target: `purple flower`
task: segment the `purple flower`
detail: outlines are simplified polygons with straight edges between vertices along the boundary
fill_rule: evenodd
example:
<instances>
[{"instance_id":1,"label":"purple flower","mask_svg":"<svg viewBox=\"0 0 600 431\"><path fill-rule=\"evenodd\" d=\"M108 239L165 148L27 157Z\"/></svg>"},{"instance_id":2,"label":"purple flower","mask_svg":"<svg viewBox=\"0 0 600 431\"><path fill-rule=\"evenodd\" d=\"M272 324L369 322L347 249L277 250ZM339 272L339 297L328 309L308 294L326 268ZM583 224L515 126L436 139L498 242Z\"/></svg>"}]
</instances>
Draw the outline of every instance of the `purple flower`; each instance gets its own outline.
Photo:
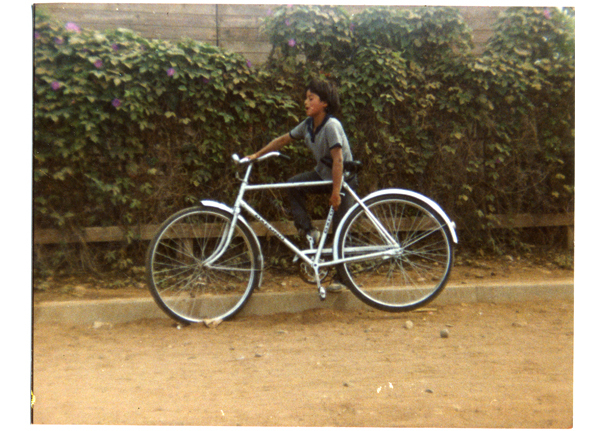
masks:
<instances>
[{"instance_id":1,"label":"purple flower","mask_svg":"<svg viewBox=\"0 0 600 431\"><path fill-rule=\"evenodd\" d=\"M51 83L51 86L52 90L57 91L61 86L60 82L56 81L55 81Z\"/></svg>"},{"instance_id":2,"label":"purple flower","mask_svg":"<svg viewBox=\"0 0 600 431\"><path fill-rule=\"evenodd\" d=\"M202 80L204 84L207 84L210 80L207 78L203 78Z\"/></svg>"},{"instance_id":3,"label":"purple flower","mask_svg":"<svg viewBox=\"0 0 600 431\"><path fill-rule=\"evenodd\" d=\"M103 64L102 60L99 59L94 62L94 66L98 69L100 69L103 65Z\"/></svg>"},{"instance_id":4,"label":"purple flower","mask_svg":"<svg viewBox=\"0 0 600 431\"><path fill-rule=\"evenodd\" d=\"M118 98L114 98L116 99L113 99L111 103L113 107L117 108L117 107L121 106L121 102Z\"/></svg>"},{"instance_id":5,"label":"purple flower","mask_svg":"<svg viewBox=\"0 0 600 431\"><path fill-rule=\"evenodd\" d=\"M61 45L65 42L64 41L61 37L56 37L54 40L55 44L60 45Z\"/></svg>"},{"instance_id":6,"label":"purple flower","mask_svg":"<svg viewBox=\"0 0 600 431\"><path fill-rule=\"evenodd\" d=\"M112 48L114 51L118 51L119 49L119 48L118 44L112 44Z\"/></svg>"},{"instance_id":7,"label":"purple flower","mask_svg":"<svg viewBox=\"0 0 600 431\"><path fill-rule=\"evenodd\" d=\"M175 75L175 68L172 67L167 70L167 74L170 78L171 77Z\"/></svg>"},{"instance_id":8,"label":"purple flower","mask_svg":"<svg viewBox=\"0 0 600 431\"><path fill-rule=\"evenodd\" d=\"M550 10L546 8L543 13L545 18L548 19L552 18L551 17L551 13Z\"/></svg>"},{"instance_id":9,"label":"purple flower","mask_svg":"<svg viewBox=\"0 0 600 431\"><path fill-rule=\"evenodd\" d=\"M68 22L65 26L66 30L71 31L73 31L80 34L81 30L76 24L72 22Z\"/></svg>"},{"instance_id":10,"label":"purple flower","mask_svg":"<svg viewBox=\"0 0 600 431\"><path fill-rule=\"evenodd\" d=\"M291 47L295 47L296 45L296 43L295 39L291 38L293 39L291 39L288 41L288 45Z\"/></svg>"},{"instance_id":11,"label":"purple flower","mask_svg":"<svg viewBox=\"0 0 600 431\"><path fill-rule=\"evenodd\" d=\"M285 25L288 26L292 25L291 24L290 19L286 19L285 21Z\"/></svg>"},{"instance_id":12,"label":"purple flower","mask_svg":"<svg viewBox=\"0 0 600 431\"><path fill-rule=\"evenodd\" d=\"M35 31L34 34L34 38L36 39L40 39L41 37L40 33L37 31Z\"/></svg>"},{"instance_id":13,"label":"purple flower","mask_svg":"<svg viewBox=\"0 0 600 431\"><path fill-rule=\"evenodd\" d=\"M267 16L271 16L273 12L272 11L271 9L267 9L267 13L266 11Z\"/></svg>"},{"instance_id":14,"label":"purple flower","mask_svg":"<svg viewBox=\"0 0 600 431\"><path fill-rule=\"evenodd\" d=\"M246 64L248 68L252 68L252 64L250 60L248 60L247 59Z\"/></svg>"}]
</instances>

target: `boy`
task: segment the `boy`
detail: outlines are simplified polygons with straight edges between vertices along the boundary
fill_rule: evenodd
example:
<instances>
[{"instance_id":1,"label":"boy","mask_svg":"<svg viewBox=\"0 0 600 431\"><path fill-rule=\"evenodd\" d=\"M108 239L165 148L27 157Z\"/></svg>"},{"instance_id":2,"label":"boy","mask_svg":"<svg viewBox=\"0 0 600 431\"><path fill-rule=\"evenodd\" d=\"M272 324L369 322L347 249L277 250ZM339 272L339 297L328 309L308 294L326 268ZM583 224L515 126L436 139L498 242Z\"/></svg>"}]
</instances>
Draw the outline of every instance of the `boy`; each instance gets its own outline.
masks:
<instances>
[{"instance_id":1,"label":"boy","mask_svg":"<svg viewBox=\"0 0 600 431\"><path fill-rule=\"evenodd\" d=\"M340 107L337 89L333 85L325 81L314 80L307 86L305 104L307 118L298 125L289 133L276 138L256 153L247 157L252 160L270 152L280 150L294 140L303 138L307 146L311 149L317 163L313 171L305 172L290 178L289 182L304 182L326 180L333 180L333 185L290 188L289 193L292 215L296 227L302 236L307 236L312 247L317 245L320 235L318 230L313 227L305 206L307 194L330 194L329 203L335 210L332 228L332 233L343 216L353 203L353 199L349 196L341 196L340 192L343 176L343 162L353 160L347 137L339 120L334 117L338 112ZM323 162L323 158L331 160L331 166ZM356 177L350 183L351 187L356 185Z\"/></svg>"}]
</instances>

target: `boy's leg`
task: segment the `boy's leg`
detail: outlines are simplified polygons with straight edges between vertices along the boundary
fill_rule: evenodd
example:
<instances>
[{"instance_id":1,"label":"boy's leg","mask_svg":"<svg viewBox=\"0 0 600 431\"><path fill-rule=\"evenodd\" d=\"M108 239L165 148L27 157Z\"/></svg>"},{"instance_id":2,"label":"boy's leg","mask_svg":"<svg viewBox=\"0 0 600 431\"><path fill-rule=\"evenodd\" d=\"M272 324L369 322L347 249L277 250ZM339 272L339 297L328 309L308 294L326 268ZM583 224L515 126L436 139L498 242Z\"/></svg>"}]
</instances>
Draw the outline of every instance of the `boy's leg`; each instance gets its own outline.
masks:
<instances>
[{"instance_id":1,"label":"boy's leg","mask_svg":"<svg viewBox=\"0 0 600 431\"><path fill-rule=\"evenodd\" d=\"M311 219L306 210L306 196L309 194L316 194L331 193L331 186L326 185L324 186L314 186L289 188L288 191L290 206L295 226L299 231L308 232L312 229ZM309 171L297 175L289 179L287 183L300 182L320 181L321 179L316 171Z\"/></svg>"}]
</instances>

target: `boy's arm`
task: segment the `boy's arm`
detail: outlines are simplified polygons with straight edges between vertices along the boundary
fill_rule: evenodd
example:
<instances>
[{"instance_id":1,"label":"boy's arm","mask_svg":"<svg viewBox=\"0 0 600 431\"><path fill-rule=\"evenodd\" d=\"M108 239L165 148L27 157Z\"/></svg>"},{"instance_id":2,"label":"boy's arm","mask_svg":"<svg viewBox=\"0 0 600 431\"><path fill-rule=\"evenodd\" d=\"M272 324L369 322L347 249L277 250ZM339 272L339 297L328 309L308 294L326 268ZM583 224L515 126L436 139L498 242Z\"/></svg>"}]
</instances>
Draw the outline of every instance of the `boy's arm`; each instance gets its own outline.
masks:
<instances>
[{"instance_id":1,"label":"boy's arm","mask_svg":"<svg viewBox=\"0 0 600 431\"><path fill-rule=\"evenodd\" d=\"M343 172L343 155L341 146L336 146L330 150L333 163L332 164L332 173L333 185L332 194L330 198L330 205L337 211L341 203L341 198L340 193L342 184Z\"/></svg>"},{"instance_id":2,"label":"boy's arm","mask_svg":"<svg viewBox=\"0 0 600 431\"><path fill-rule=\"evenodd\" d=\"M284 147L292 141L290 134L285 134L273 140L259 151L251 155L247 156L251 161L266 154L274 151L278 151Z\"/></svg>"}]
</instances>

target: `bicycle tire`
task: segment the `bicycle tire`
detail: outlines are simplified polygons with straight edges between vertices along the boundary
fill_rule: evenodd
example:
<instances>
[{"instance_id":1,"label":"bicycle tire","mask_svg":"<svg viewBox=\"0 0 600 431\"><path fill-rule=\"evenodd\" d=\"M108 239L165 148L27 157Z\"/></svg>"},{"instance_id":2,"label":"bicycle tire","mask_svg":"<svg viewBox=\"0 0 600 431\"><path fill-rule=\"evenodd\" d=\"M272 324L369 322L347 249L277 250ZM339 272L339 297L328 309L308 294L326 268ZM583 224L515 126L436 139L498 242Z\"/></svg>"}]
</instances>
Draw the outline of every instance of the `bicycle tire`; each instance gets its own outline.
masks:
<instances>
[{"instance_id":1,"label":"bicycle tire","mask_svg":"<svg viewBox=\"0 0 600 431\"><path fill-rule=\"evenodd\" d=\"M447 283L453 263L453 244L449 228L441 216L427 204L417 198L396 193L390 193L367 199L365 204L398 243L400 248L392 249L378 232L364 209L360 206L355 207L342 224L337 246L339 258L367 255L376 251L390 250L387 255L338 265L338 271L348 288L363 302L377 309L392 312L410 311L429 303L441 293Z\"/></svg>"},{"instance_id":2,"label":"bicycle tire","mask_svg":"<svg viewBox=\"0 0 600 431\"><path fill-rule=\"evenodd\" d=\"M224 238L232 221L232 214L219 208L200 206L182 210L169 217L161 226L149 246L146 261L146 273L151 294L158 306L169 316L178 322L195 323L229 319L242 309L259 283L262 271L260 246L248 227L240 222L236 223L234 235L227 248L216 262L209 264L209 260L218 254L219 247L225 242Z\"/></svg>"}]
</instances>

